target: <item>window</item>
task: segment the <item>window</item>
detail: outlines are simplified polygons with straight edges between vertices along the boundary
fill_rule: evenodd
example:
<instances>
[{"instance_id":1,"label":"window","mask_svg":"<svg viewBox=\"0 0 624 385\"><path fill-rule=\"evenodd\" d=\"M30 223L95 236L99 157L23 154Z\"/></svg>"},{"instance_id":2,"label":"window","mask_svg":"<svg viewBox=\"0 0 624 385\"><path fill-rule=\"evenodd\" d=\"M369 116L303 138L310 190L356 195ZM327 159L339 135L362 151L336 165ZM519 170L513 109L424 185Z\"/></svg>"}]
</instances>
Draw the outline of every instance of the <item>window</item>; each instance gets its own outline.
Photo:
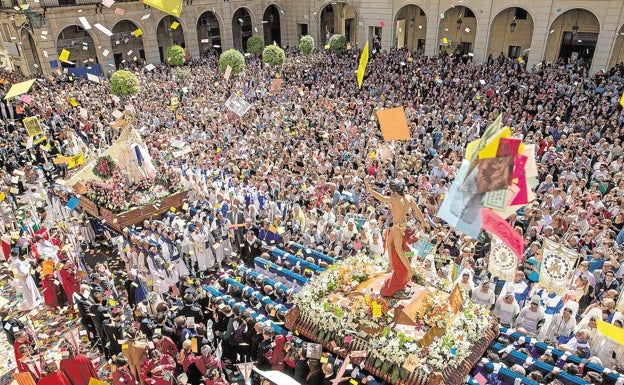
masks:
<instances>
[{"instance_id":1,"label":"window","mask_svg":"<svg viewBox=\"0 0 624 385\"><path fill-rule=\"evenodd\" d=\"M518 20L526 20L527 18L528 13L525 9L517 7L516 9L515 7L515 18Z\"/></svg>"},{"instance_id":2,"label":"window","mask_svg":"<svg viewBox=\"0 0 624 385\"><path fill-rule=\"evenodd\" d=\"M514 59L518 58L520 55L521 51L521 47L519 46L512 46L510 45L508 49L508 57Z\"/></svg>"},{"instance_id":3,"label":"window","mask_svg":"<svg viewBox=\"0 0 624 385\"><path fill-rule=\"evenodd\" d=\"M464 7L464 17L471 18L475 18L475 15L472 10L466 7Z\"/></svg>"}]
</instances>

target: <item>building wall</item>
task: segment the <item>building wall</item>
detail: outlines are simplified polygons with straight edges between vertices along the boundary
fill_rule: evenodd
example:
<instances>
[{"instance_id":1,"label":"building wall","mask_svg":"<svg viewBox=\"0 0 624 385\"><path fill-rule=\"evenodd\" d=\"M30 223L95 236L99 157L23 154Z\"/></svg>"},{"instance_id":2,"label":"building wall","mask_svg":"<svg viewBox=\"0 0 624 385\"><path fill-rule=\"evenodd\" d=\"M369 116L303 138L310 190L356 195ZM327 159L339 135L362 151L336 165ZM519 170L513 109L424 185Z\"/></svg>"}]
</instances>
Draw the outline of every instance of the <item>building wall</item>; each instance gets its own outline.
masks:
<instances>
[{"instance_id":1,"label":"building wall","mask_svg":"<svg viewBox=\"0 0 624 385\"><path fill-rule=\"evenodd\" d=\"M281 45L296 45L303 30L315 38L317 45L324 44L325 34L322 30L321 12L327 5L334 10L333 26L335 32L345 32L344 19L351 19L350 33L352 42L361 46L375 35L380 35L383 49L396 46L398 37L409 50L416 50L419 38L425 40L424 54L437 55L442 50L452 53L462 43L468 43L471 56L478 62L486 61L489 55L507 54L510 46L519 46L528 56L528 65L555 61L562 52L562 39L575 23L579 25L579 34L598 33L591 70L596 71L624 60L624 0L522 0L465 0L460 3L453 0L246 0L184 0L179 30L171 31L168 25L163 25L158 33L158 24L166 15L158 10L147 8L140 2L117 2L110 8L103 7L101 13L95 13L95 4L54 7L56 0L28 0L33 11L42 13L42 5L46 4L46 24L31 32L43 72L51 72L49 61L58 59L59 49L56 38L64 27L81 24L77 17L86 17L91 25L99 23L111 30L122 20L129 20L143 31L141 41L147 63L160 62L159 46L166 47L173 39L182 41L190 56L198 56L207 49L206 43L199 43L206 34L197 23L205 12L213 12L219 22L221 50L241 45L239 40L235 41L237 20L233 20L235 12L242 7L248 8L251 18L252 35L263 37L264 33L262 18L268 6L275 5L280 12ZM114 54L124 53L124 60L139 58L140 43L132 39L122 47L99 30L93 28L88 31L93 40L93 46L82 52L72 53L81 61L92 59L100 63L105 70L114 68ZM509 25L515 13L515 7L521 7L528 12L526 20L516 20L516 28L512 34ZM21 59L23 71L35 71L31 57ZM0 24L12 25L8 17L12 8L5 8L9 13L0 13ZM467 17L464 7L471 9L475 17ZM458 30L457 21L461 14L462 23ZM410 5L416 6L424 11L424 15L415 7L403 8ZM116 13L115 8L123 9L124 15ZM25 48L22 55L34 55ZM444 37L449 41L446 47L442 45ZM97 0L77 0L85 3ZM130 49L135 54L125 55ZM18 13L16 20L24 19Z\"/></svg>"}]
</instances>

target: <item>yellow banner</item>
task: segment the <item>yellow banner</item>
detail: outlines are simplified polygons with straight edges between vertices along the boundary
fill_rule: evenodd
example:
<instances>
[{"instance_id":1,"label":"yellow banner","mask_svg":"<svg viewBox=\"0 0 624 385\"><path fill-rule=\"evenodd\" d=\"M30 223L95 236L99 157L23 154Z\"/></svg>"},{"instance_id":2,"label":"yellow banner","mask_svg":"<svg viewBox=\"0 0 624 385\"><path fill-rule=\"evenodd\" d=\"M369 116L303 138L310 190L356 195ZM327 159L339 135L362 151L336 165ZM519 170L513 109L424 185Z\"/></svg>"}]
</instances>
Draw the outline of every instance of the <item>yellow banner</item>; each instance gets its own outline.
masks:
<instances>
[{"instance_id":1,"label":"yellow banner","mask_svg":"<svg viewBox=\"0 0 624 385\"><path fill-rule=\"evenodd\" d=\"M79 154L68 158L68 169L71 169L83 164L84 162L84 154L82 153Z\"/></svg>"},{"instance_id":2,"label":"yellow banner","mask_svg":"<svg viewBox=\"0 0 624 385\"><path fill-rule=\"evenodd\" d=\"M358 88L361 88L366 68L368 62L369 50L369 45L368 41L367 41L361 55L359 64L357 72L357 80Z\"/></svg>"},{"instance_id":3,"label":"yellow banner","mask_svg":"<svg viewBox=\"0 0 624 385\"><path fill-rule=\"evenodd\" d=\"M179 17L181 13L182 4L182 0L144 0L144 4L146 4L161 11L177 17Z\"/></svg>"},{"instance_id":4,"label":"yellow banner","mask_svg":"<svg viewBox=\"0 0 624 385\"><path fill-rule=\"evenodd\" d=\"M596 320L598 332L604 336L616 342L621 345L624 345L624 329L618 327L614 325L604 321L598 319Z\"/></svg>"},{"instance_id":5,"label":"yellow banner","mask_svg":"<svg viewBox=\"0 0 624 385\"><path fill-rule=\"evenodd\" d=\"M29 118L24 118L22 122L27 131L29 136L32 137L43 133L38 117L27 117Z\"/></svg>"}]
</instances>

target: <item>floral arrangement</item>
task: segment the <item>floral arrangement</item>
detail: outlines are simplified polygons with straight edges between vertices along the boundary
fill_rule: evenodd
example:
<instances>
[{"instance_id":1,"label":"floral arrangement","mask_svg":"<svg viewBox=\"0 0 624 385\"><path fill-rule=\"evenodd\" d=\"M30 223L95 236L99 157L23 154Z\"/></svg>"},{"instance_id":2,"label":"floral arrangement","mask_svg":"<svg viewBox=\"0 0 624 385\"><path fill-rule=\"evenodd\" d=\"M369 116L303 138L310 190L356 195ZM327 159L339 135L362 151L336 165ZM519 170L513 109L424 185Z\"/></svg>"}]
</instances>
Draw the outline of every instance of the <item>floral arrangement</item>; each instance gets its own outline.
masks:
<instances>
[{"instance_id":1,"label":"floral arrangement","mask_svg":"<svg viewBox=\"0 0 624 385\"><path fill-rule=\"evenodd\" d=\"M97 158L96 162L93 168L93 173L98 177L103 180L107 180L113 177L113 172L116 167L115 161L109 156L105 155Z\"/></svg>"},{"instance_id":2,"label":"floral arrangement","mask_svg":"<svg viewBox=\"0 0 624 385\"><path fill-rule=\"evenodd\" d=\"M448 299L448 294L438 291L427 293L420 307L416 310L414 318L418 320L417 328L420 330L426 331L433 327L444 328L446 324L452 315L452 311Z\"/></svg>"},{"instance_id":3,"label":"floral arrangement","mask_svg":"<svg viewBox=\"0 0 624 385\"><path fill-rule=\"evenodd\" d=\"M348 310L338 303L332 303L324 297L332 293L341 292L345 296L349 295L359 284L374 274L379 273L385 270L383 258L371 258L361 253L348 258L342 262L332 265L325 273L313 277L294 298L294 304L297 305L303 316L317 320L314 333L322 341L330 337L332 332L348 329L357 329L361 325L365 325L371 328L378 328L380 324L384 325L388 323L387 319L372 319L372 303L376 300L379 305L387 309L391 305L384 300L373 296L350 296L353 303Z\"/></svg>"},{"instance_id":4,"label":"floral arrangement","mask_svg":"<svg viewBox=\"0 0 624 385\"><path fill-rule=\"evenodd\" d=\"M157 185L163 186L171 192L178 190L180 185L181 179L181 174L172 167L165 164L159 163L157 167L157 174L155 179L153 183Z\"/></svg>"},{"instance_id":5,"label":"floral arrangement","mask_svg":"<svg viewBox=\"0 0 624 385\"><path fill-rule=\"evenodd\" d=\"M410 374L403 366L411 355L418 357L419 361L416 369L421 375L456 367L471 354L474 343L484 336L487 329L491 327L489 312L487 308L467 300L457 314L453 315L451 311L447 293L451 292L451 284L442 280L437 285L442 291L435 290L426 296L415 318L422 322L417 326L393 325L393 302L374 294L353 295L352 290L362 282L377 273L385 271L384 260L358 254L332 266L326 272L315 277L296 294L293 301L300 311L301 316L313 321L314 327L312 333L319 342L341 341L347 331L372 329L376 332L368 334L368 364L386 375L390 375L393 383L400 379L406 380ZM419 337L432 327L445 328L445 333L440 337L436 337L430 345L424 347L419 344ZM382 309L380 317L373 317L373 303ZM343 306L337 298L349 297L349 306Z\"/></svg>"},{"instance_id":6,"label":"floral arrangement","mask_svg":"<svg viewBox=\"0 0 624 385\"><path fill-rule=\"evenodd\" d=\"M87 182L87 196L90 200L98 205L107 209L114 213L124 212L136 207L144 206L150 204L156 204L161 199L178 190L180 179L179 174L174 171L169 170L171 167L159 167L159 175L154 179L148 178L133 184L128 184L125 171L116 166L112 171L108 182L92 181Z\"/></svg>"},{"instance_id":7,"label":"floral arrangement","mask_svg":"<svg viewBox=\"0 0 624 385\"><path fill-rule=\"evenodd\" d=\"M373 367L378 368L384 374L391 373L394 382L397 378L406 379L409 374L405 372L402 366L410 355L416 355L419 359L417 370L424 373L430 373L434 371L443 371L448 368L455 368L466 358L470 355L473 343L483 336L486 330L490 327L489 316L489 310L481 305L476 305L470 301L466 301L463 308L446 330L444 335L435 339L431 345L423 348L410 336L387 327L379 334L371 338L370 358Z\"/></svg>"}]
</instances>

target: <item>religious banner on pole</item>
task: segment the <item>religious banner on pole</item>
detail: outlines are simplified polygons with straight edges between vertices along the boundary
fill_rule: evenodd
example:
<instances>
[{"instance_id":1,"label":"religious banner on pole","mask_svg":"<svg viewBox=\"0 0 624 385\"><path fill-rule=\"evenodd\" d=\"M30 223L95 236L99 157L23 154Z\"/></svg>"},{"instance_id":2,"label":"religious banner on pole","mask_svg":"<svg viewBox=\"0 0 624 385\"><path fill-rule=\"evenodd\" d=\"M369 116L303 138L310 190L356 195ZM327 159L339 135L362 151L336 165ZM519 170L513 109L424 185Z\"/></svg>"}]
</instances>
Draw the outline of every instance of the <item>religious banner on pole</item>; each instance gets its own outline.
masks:
<instances>
[{"instance_id":1,"label":"religious banner on pole","mask_svg":"<svg viewBox=\"0 0 624 385\"><path fill-rule=\"evenodd\" d=\"M40 123L39 118L38 116L36 116L32 117L24 118L22 122L29 136L32 137L36 136L43 133L43 130Z\"/></svg>"},{"instance_id":2,"label":"religious banner on pole","mask_svg":"<svg viewBox=\"0 0 624 385\"><path fill-rule=\"evenodd\" d=\"M500 280L511 281L515 278L515 274L517 270L517 265L518 259L512 250L496 235L492 234L491 244L490 259L488 265L488 270L493 277L498 277Z\"/></svg>"},{"instance_id":3,"label":"religious banner on pole","mask_svg":"<svg viewBox=\"0 0 624 385\"><path fill-rule=\"evenodd\" d=\"M242 98L235 94L231 94L228 100L226 101L225 106L239 116L243 116L250 108L250 104Z\"/></svg>"},{"instance_id":4,"label":"religious banner on pole","mask_svg":"<svg viewBox=\"0 0 624 385\"><path fill-rule=\"evenodd\" d=\"M574 251L546 238L543 241L543 254L540 273L539 285L549 291L560 295L567 290L574 274L574 267L576 262L580 255Z\"/></svg>"}]
</instances>

